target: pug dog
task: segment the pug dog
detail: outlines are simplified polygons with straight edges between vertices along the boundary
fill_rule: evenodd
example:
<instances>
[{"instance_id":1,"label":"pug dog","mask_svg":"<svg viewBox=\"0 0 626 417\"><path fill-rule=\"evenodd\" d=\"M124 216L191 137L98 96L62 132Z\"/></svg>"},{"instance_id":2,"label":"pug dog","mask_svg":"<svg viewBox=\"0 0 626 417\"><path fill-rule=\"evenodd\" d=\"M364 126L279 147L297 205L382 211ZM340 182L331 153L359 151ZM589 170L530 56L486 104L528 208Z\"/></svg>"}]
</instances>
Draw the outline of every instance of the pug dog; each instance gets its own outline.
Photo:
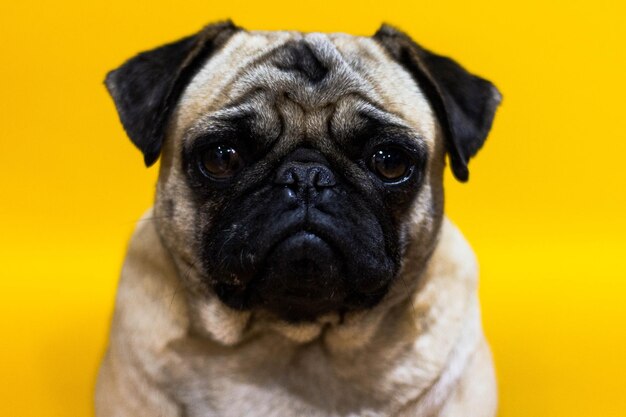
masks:
<instances>
[{"instance_id":1,"label":"pug dog","mask_svg":"<svg viewBox=\"0 0 626 417\"><path fill-rule=\"evenodd\" d=\"M480 323L475 255L458 230L444 216L443 176L447 158L457 180L468 180L468 163L484 143L502 96L490 82L471 74L454 61L424 49L401 31L384 24L372 37L287 31L246 31L227 21L206 26L199 33L135 56L108 74L105 81L129 138L143 153L146 166L161 160L154 206L139 223L131 240L119 284L109 346L101 366L96 389L96 412L99 417L318 416L495 416L496 386L490 353Z\"/></svg>"}]
</instances>

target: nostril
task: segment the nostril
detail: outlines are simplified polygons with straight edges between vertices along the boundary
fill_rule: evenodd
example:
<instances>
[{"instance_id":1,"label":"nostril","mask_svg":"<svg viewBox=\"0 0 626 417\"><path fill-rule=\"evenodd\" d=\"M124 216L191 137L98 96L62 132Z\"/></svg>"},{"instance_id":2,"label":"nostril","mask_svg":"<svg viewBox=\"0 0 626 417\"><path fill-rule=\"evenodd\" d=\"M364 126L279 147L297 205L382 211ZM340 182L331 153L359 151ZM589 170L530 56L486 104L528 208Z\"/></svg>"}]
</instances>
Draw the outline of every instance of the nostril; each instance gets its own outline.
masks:
<instances>
[{"instance_id":1,"label":"nostril","mask_svg":"<svg viewBox=\"0 0 626 417\"><path fill-rule=\"evenodd\" d=\"M330 170L324 167L316 167L313 172L312 185L318 188L332 187L336 185L336 182L334 176Z\"/></svg>"},{"instance_id":2,"label":"nostril","mask_svg":"<svg viewBox=\"0 0 626 417\"><path fill-rule=\"evenodd\" d=\"M299 179L297 174L292 166L288 166L286 167L281 167L277 173L275 179L275 183L281 185L293 185L297 183Z\"/></svg>"}]
</instances>

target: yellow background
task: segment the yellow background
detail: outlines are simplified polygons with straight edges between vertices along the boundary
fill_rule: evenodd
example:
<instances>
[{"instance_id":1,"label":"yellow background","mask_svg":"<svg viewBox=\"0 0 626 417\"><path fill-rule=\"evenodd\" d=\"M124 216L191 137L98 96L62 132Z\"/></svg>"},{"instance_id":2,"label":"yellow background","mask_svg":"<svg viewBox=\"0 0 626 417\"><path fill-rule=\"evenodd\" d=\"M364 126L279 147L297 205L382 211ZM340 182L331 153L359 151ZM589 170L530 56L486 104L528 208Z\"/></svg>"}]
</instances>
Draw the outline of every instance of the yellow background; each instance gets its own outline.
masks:
<instances>
[{"instance_id":1,"label":"yellow background","mask_svg":"<svg viewBox=\"0 0 626 417\"><path fill-rule=\"evenodd\" d=\"M0 8L0 416L89 416L96 368L105 345L117 277L127 241L137 219L151 203L157 169L144 169L141 157L126 138L102 83L105 73L135 53L193 32L209 21L229 17L249 29L292 29L372 34L382 20L398 25L430 49L452 56L473 71L495 81L505 98L485 148L471 164L471 182L463 186L447 176L447 212L471 240L481 263L481 292L485 329L494 352L500 388L500 416L626 416L626 239L626 175L625 78L626 7L616 1L421 1L362 0L341 3L325 0L308 2L276 0L248 1L76 1L4 2Z\"/></svg>"}]
</instances>

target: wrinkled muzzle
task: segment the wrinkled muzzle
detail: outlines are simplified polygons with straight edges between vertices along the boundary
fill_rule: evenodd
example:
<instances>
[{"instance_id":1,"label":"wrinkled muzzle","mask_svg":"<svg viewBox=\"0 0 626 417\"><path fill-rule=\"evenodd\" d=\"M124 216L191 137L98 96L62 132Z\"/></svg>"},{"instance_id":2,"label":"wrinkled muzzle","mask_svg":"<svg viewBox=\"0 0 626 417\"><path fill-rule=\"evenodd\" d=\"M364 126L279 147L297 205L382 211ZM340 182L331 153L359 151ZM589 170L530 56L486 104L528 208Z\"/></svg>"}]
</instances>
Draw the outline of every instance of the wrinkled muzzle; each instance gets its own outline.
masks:
<instances>
[{"instance_id":1,"label":"wrinkled muzzle","mask_svg":"<svg viewBox=\"0 0 626 417\"><path fill-rule=\"evenodd\" d=\"M299 148L283 159L271 178L264 185L236 202L230 202L216 219L212 229L207 235L203 258L215 292L227 305L239 309L261 307L291 321L309 320L326 313L336 311L340 312L372 306L383 297L397 270L398 254L391 237L396 234L383 216L383 208L375 201L370 201L336 173L320 152L306 148Z\"/></svg>"}]
</instances>

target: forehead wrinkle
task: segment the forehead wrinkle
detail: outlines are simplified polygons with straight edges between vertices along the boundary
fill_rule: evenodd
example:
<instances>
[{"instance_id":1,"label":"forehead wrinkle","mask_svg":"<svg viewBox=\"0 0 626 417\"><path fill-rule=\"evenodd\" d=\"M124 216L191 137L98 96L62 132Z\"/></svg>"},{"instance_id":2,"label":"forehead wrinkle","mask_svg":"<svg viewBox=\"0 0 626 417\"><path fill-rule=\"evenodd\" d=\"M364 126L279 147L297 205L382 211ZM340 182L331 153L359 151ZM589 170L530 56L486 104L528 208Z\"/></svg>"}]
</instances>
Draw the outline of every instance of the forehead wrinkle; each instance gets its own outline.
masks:
<instances>
[{"instance_id":1,"label":"forehead wrinkle","mask_svg":"<svg viewBox=\"0 0 626 417\"><path fill-rule=\"evenodd\" d=\"M379 106L373 105L369 102L363 101L359 107L359 111L364 113L367 116L371 118L381 122L389 126L401 127L408 129L413 129L401 116L385 110L382 110Z\"/></svg>"},{"instance_id":2,"label":"forehead wrinkle","mask_svg":"<svg viewBox=\"0 0 626 417\"><path fill-rule=\"evenodd\" d=\"M358 92L371 98L374 102L378 99L371 84L349 65L345 58L329 39L326 35L317 33L295 36L266 52L246 68L241 68L239 75L228 87L227 93L232 101L249 94L249 90L262 89L274 93L276 97L288 92L291 98L302 106L310 108L322 107L334 102L343 95ZM304 42L315 56L328 71L327 75L320 82L313 85L297 73L289 72L281 68L282 60L287 59L281 56L287 48L293 47L293 41Z\"/></svg>"},{"instance_id":3,"label":"forehead wrinkle","mask_svg":"<svg viewBox=\"0 0 626 417\"><path fill-rule=\"evenodd\" d=\"M244 101L247 96L252 94L257 90L263 90L262 87L253 83L247 83L246 77L252 69L264 66L268 61L274 57L277 51L284 47L285 44L295 39L301 38L302 35L297 32L292 32L288 38L281 40L278 44L268 48L264 51L249 61L247 65L240 65L232 77L230 82L224 86L224 94L228 99L230 104L225 104L227 106L237 102ZM245 88L237 89L238 84L247 84L249 90L244 92ZM238 89L238 93L233 93Z\"/></svg>"},{"instance_id":4,"label":"forehead wrinkle","mask_svg":"<svg viewBox=\"0 0 626 417\"><path fill-rule=\"evenodd\" d=\"M259 92L247 101L228 106L211 113L207 113L197 120L183 135L184 146L190 146L195 139L205 135L218 134L225 131L233 131L246 132L250 134L240 138L245 142L252 141L256 144L266 148L272 147L282 137L285 123L281 115L274 107L272 102L264 99L264 92ZM245 126L240 125L243 122Z\"/></svg>"},{"instance_id":5,"label":"forehead wrinkle","mask_svg":"<svg viewBox=\"0 0 626 417\"><path fill-rule=\"evenodd\" d=\"M368 119L374 120L388 127L394 127L403 129L417 133L416 137L421 137L420 132L416 132L414 128L400 116L389 112L378 103L370 101L365 97L359 94L353 94L349 96L343 97L338 101L333 113L327 123L330 136L339 141L345 142L355 140L354 132L364 128Z\"/></svg>"},{"instance_id":6,"label":"forehead wrinkle","mask_svg":"<svg viewBox=\"0 0 626 417\"><path fill-rule=\"evenodd\" d=\"M234 119L242 115L235 116L231 113L222 113L216 112L196 121L193 125L188 128L183 135L183 140L184 146L189 146L200 137L208 134L231 130L234 128Z\"/></svg>"},{"instance_id":7,"label":"forehead wrinkle","mask_svg":"<svg viewBox=\"0 0 626 417\"><path fill-rule=\"evenodd\" d=\"M245 32L234 36L221 53L209 61L194 78L186 90L181 101L186 108L193 107L197 109L195 116L198 117L200 112L218 108L229 102L240 100L254 90L263 88L271 92L290 91L295 99L305 104L317 104L323 106L337 99L342 94L358 91L365 95L371 95L374 90L372 85L353 69L344 55L333 43L327 35L319 33L304 34L299 32ZM295 41L301 41L306 43L314 53L330 70L330 77L322 88L312 89L302 83L297 78L276 69L270 62L286 44ZM224 67L234 68L228 71L219 70ZM212 77L211 72L221 75ZM220 90L212 95L210 91Z\"/></svg>"},{"instance_id":8,"label":"forehead wrinkle","mask_svg":"<svg viewBox=\"0 0 626 417\"><path fill-rule=\"evenodd\" d=\"M185 89L175 111L177 119L182 128L187 127L191 121L200 117L203 113L221 108L231 98L227 93L237 81L241 74L254 62L289 40L295 34L287 32L267 32L261 36L252 32L241 31L232 36L219 53L211 57L207 61L193 78Z\"/></svg>"},{"instance_id":9,"label":"forehead wrinkle","mask_svg":"<svg viewBox=\"0 0 626 417\"><path fill-rule=\"evenodd\" d=\"M304 40L316 54L320 60L330 66L334 70L330 74L336 84L332 86L335 87L345 95L354 93L366 96L370 101L378 101L379 97L375 94L371 84L355 67L351 65L347 56L339 49L328 35L317 33L312 33L305 36ZM332 87L327 92L332 93ZM338 97L334 96L331 98L335 99ZM327 93L324 90L322 94Z\"/></svg>"},{"instance_id":10,"label":"forehead wrinkle","mask_svg":"<svg viewBox=\"0 0 626 417\"><path fill-rule=\"evenodd\" d=\"M360 73L371 82L372 87L379 95L385 112L395 115L402 120L404 125L408 125L427 141L429 146L433 146L436 134L436 119L429 103L419 86L402 66L388 57L387 53L377 42L370 38L360 37L346 38L338 36L338 48L347 51L353 51Z\"/></svg>"},{"instance_id":11,"label":"forehead wrinkle","mask_svg":"<svg viewBox=\"0 0 626 417\"><path fill-rule=\"evenodd\" d=\"M363 110L387 123L408 127L427 140L434 137L434 128L423 115L431 110L418 87L409 76L396 68L378 45L369 38L340 34L305 33L297 32L243 32L223 50L225 55L212 65L212 58L201 71L214 71L214 75L196 76L185 94L188 99L195 102L195 117L190 118L195 130L210 125L210 118L239 112L250 111L261 117L254 125L261 124L258 128L284 133L286 124L294 124L307 131L311 130L312 124L321 123L325 126L315 126L315 130L324 129L327 135L332 134L333 125L337 124L339 130L349 131L357 117L351 113ZM313 86L297 73L282 71L274 65L282 48L292 42L304 42L314 55L329 71L322 81ZM338 106L340 102L347 102L343 112L332 111L325 112L325 118L309 113L330 106ZM284 111L286 93L289 99L300 107L296 115L292 110ZM337 114L342 113L343 119Z\"/></svg>"},{"instance_id":12,"label":"forehead wrinkle","mask_svg":"<svg viewBox=\"0 0 626 417\"><path fill-rule=\"evenodd\" d=\"M288 130L292 140L299 135L309 140L318 139L328 135L329 122L334 112L334 108L337 102L349 96L361 97L367 101L374 103L378 99L371 94L372 89L368 82L349 66L341 53L324 34L314 34L292 38L306 43L321 62L330 69L330 75L320 86L312 87L305 83L295 74L279 70L275 65L275 59L287 42L272 48L256 58L251 68L242 68L240 72L243 76L238 79L233 79L229 93L229 100L226 106L245 107L258 114L258 110L251 106L250 102L262 92L269 105L266 112L262 113L265 118L270 117L269 113L275 113L280 132ZM256 101L257 108L261 103ZM264 123L267 127L272 123ZM298 126L283 126L286 124Z\"/></svg>"}]
</instances>

